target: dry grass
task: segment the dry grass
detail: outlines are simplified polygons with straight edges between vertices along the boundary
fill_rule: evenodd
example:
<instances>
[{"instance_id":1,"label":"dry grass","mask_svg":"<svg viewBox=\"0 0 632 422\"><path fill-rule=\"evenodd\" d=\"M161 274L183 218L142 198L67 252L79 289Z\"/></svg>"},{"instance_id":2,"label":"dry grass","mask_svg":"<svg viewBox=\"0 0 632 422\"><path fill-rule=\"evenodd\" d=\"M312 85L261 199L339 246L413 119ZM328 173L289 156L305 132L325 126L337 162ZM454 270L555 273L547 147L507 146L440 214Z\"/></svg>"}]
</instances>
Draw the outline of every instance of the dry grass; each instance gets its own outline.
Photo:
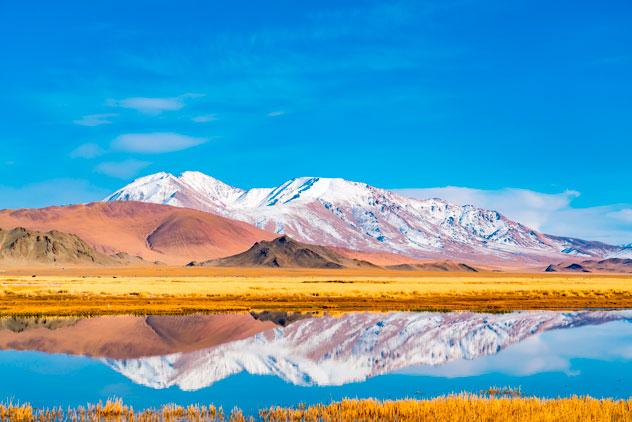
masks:
<instances>
[{"instance_id":1,"label":"dry grass","mask_svg":"<svg viewBox=\"0 0 632 422\"><path fill-rule=\"evenodd\" d=\"M399 421L525 421L628 421L632 420L632 400L600 400L587 397L576 397L557 399L519 398L479 396L462 394L426 400L379 401L375 400L346 400L328 405L300 406L294 409L272 408L260 411L258 416L266 422L289 421ZM227 415L219 408L212 406L188 406L166 405L161 408L137 411L118 400L112 400L104 404L90 405L64 411L60 408L48 409L34 409L29 405L0 405L0 421L24 422L81 421L225 421L245 421L254 419L245 416L241 410L235 408Z\"/></svg>"},{"instance_id":2,"label":"dry grass","mask_svg":"<svg viewBox=\"0 0 632 422\"><path fill-rule=\"evenodd\" d=\"M477 273L438 273L341 270L299 270L179 268L162 267L151 269L111 269L34 270L0 274L0 315L87 315L129 313L173 313L243 311L262 309L327 311L448 310L502 311L524 309L632 308L632 276L579 274Z\"/></svg>"},{"instance_id":3,"label":"dry grass","mask_svg":"<svg viewBox=\"0 0 632 422\"><path fill-rule=\"evenodd\" d=\"M288 409L274 408L260 413L265 421L396 421L400 422L411 421L557 421L632 421L632 401L599 400L586 397L575 397L562 399L546 400L535 398L499 398L464 395L459 395L426 400L377 401L373 400L348 400L328 405L318 405L300 409Z\"/></svg>"}]
</instances>

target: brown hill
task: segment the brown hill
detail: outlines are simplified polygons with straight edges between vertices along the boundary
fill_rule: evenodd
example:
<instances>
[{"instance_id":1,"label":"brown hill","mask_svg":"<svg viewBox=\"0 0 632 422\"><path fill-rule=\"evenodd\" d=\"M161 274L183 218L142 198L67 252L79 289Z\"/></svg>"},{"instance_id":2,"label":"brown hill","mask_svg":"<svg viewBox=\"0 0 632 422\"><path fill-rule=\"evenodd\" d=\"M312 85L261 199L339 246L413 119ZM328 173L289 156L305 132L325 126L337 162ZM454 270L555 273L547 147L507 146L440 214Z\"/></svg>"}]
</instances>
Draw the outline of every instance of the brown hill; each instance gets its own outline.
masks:
<instances>
[{"instance_id":1,"label":"brown hill","mask_svg":"<svg viewBox=\"0 0 632 422\"><path fill-rule=\"evenodd\" d=\"M585 260L578 263L577 262L571 263L551 264L543 271L548 272L603 272L626 273L632 273L632 259L620 258L607 258L609 259L597 260Z\"/></svg>"},{"instance_id":2,"label":"brown hill","mask_svg":"<svg viewBox=\"0 0 632 422\"><path fill-rule=\"evenodd\" d=\"M46 232L34 231L20 227L8 230L0 229L0 261L4 263L27 264L86 264L113 265L119 263L119 258L111 257L96 251L79 237L75 235L54 230Z\"/></svg>"},{"instance_id":3,"label":"brown hill","mask_svg":"<svg viewBox=\"0 0 632 422\"><path fill-rule=\"evenodd\" d=\"M97 252L107 255L122 252L148 260L180 265L191 261L227 256L243 251L257 241L274 239L275 235L261 230L248 224L200 211L155 204L132 202L112 202L37 209L0 210L0 228L8 229L16 227L24 227L30 230L43 231L55 230L73 234L82 239Z\"/></svg>"},{"instance_id":4,"label":"brown hill","mask_svg":"<svg viewBox=\"0 0 632 422\"><path fill-rule=\"evenodd\" d=\"M365 261L347 258L327 247L302 243L285 236L281 236L271 241L263 241L255 243L251 248L244 252L224 258L210 260L203 262L191 262L189 266L213 266L236 267L259 267L300 268L376 268L374 264Z\"/></svg>"},{"instance_id":5,"label":"brown hill","mask_svg":"<svg viewBox=\"0 0 632 422\"><path fill-rule=\"evenodd\" d=\"M412 271L451 272L478 272L479 270L467 264L453 261L445 260L447 261L437 261L421 263L392 265L386 266L387 269Z\"/></svg>"}]
</instances>

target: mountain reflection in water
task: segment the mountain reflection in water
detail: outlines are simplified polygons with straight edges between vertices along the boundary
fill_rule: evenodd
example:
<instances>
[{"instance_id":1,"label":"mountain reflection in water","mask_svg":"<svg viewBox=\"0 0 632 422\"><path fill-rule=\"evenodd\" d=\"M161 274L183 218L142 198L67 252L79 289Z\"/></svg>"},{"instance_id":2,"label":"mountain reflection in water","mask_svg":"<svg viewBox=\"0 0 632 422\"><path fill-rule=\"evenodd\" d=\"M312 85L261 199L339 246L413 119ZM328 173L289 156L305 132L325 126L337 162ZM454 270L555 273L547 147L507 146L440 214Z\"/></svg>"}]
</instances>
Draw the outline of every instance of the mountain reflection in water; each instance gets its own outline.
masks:
<instances>
[{"instance_id":1,"label":"mountain reflection in water","mask_svg":"<svg viewBox=\"0 0 632 422\"><path fill-rule=\"evenodd\" d=\"M606 312L563 312L534 311L502 314L484 314L465 312L437 313L351 313L336 317L317 317L297 320L284 327L273 322L258 320L249 315L207 315L144 317L122 316L69 320L65 323L38 320L30 324L4 320L0 335L0 348L85 355L97 358L135 383L156 389L175 387L185 391L199 390L239 373L274 376L294 385L307 386L329 386L342 385L393 372L449 377L470 375L503 368L503 364L495 366L487 360L509 346L523 353L524 362L507 361L505 371L511 368L517 374L549 369L568 370L563 359L537 342L538 334L549 330L587 326L596 326L612 321L632 319L632 311ZM632 351L632 341L621 346L621 357ZM574 341L572 335L555 346L559 348ZM604 354L594 351L583 354L588 358ZM600 327L594 327L594 335L601 333Z\"/></svg>"}]
</instances>

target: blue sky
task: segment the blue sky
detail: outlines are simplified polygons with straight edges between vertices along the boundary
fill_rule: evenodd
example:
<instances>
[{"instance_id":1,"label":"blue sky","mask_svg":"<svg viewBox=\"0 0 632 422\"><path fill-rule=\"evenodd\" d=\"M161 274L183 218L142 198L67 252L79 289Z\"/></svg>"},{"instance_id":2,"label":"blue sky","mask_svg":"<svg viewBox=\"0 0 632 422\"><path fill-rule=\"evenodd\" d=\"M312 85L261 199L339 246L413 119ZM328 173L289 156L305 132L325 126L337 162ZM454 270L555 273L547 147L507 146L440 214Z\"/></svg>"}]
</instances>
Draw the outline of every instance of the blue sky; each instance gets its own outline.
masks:
<instances>
[{"instance_id":1,"label":"blue sky","mask_svg":"<svg viewBox=\"0 0 632 422\"><path fill-rule=\"evenodd\" d=\"M632 242L632 28L632 4L628 1L440 1L335 1L299 2L117 1L102 2L68 1L0 2L0 114L0 208L94 201L139 175L160 171L201 170L236 187L274 186L291 177L310 175L343 177L387 188L413 188L415 196L438 192L456 201L488 206L494 199L503 204L495 207L540 229L564 234L590 236L617 243ZM531 217L520 215L527 208Z\"/></svg>"}]
</instances>

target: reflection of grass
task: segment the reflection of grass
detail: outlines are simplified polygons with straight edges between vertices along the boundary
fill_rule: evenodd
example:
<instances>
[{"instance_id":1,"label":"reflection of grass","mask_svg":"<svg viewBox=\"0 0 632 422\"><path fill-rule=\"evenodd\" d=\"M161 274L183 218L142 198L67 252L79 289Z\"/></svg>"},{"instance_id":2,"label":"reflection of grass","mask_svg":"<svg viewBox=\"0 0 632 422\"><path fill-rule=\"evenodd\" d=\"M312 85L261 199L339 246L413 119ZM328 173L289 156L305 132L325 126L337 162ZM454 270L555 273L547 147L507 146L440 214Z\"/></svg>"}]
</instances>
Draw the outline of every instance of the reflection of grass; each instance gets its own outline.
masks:
<instances>
[{"instance_id":1,"label":"reflection of grass","mask_svg":"<svg viewBox=\"0 0 632 422\"><path fill-rule=\"evenodd\" d=\"M596 422L607 421L628 421L632 419L632 400L595 399L587 397L575 397L560 399L514 398L500 398L477 396L463 394L426 400L377 401L373 400L345 400L327 405L299 406L293 409L281 408L272 408L259 411L259 417L267 422L285 421L445 421L571 421L588 420ZM222 409L211 406L187 406L166 405L161 408L137 411L118 400L112 400L104 404L90 405L64 411L60 408L46 409L34 409L29 405L0 405L0 421L31 422L47 422L67 420L76 421L229 421L239 422L254 419L246 416L238 409L234 409L227 415Z\"/></svg>"},{"instance_id":2,"label":"reflection of grass","mask_svg":"<svg viewBox=\"0 0 632 422\"><path fill-rule=\"evenodd\" d=\"M189 272L184 269L107 269L71 269L32 277L29 273L0 277L0 314L84 315L126 313L167 313L241 311L261 309L327 311L382 310L471 310L496 312L521 309L632 308L632 277L611 275L476 273L439 274L435 273L341 270L193 269Z\"/></svg>"}]
</instances>

